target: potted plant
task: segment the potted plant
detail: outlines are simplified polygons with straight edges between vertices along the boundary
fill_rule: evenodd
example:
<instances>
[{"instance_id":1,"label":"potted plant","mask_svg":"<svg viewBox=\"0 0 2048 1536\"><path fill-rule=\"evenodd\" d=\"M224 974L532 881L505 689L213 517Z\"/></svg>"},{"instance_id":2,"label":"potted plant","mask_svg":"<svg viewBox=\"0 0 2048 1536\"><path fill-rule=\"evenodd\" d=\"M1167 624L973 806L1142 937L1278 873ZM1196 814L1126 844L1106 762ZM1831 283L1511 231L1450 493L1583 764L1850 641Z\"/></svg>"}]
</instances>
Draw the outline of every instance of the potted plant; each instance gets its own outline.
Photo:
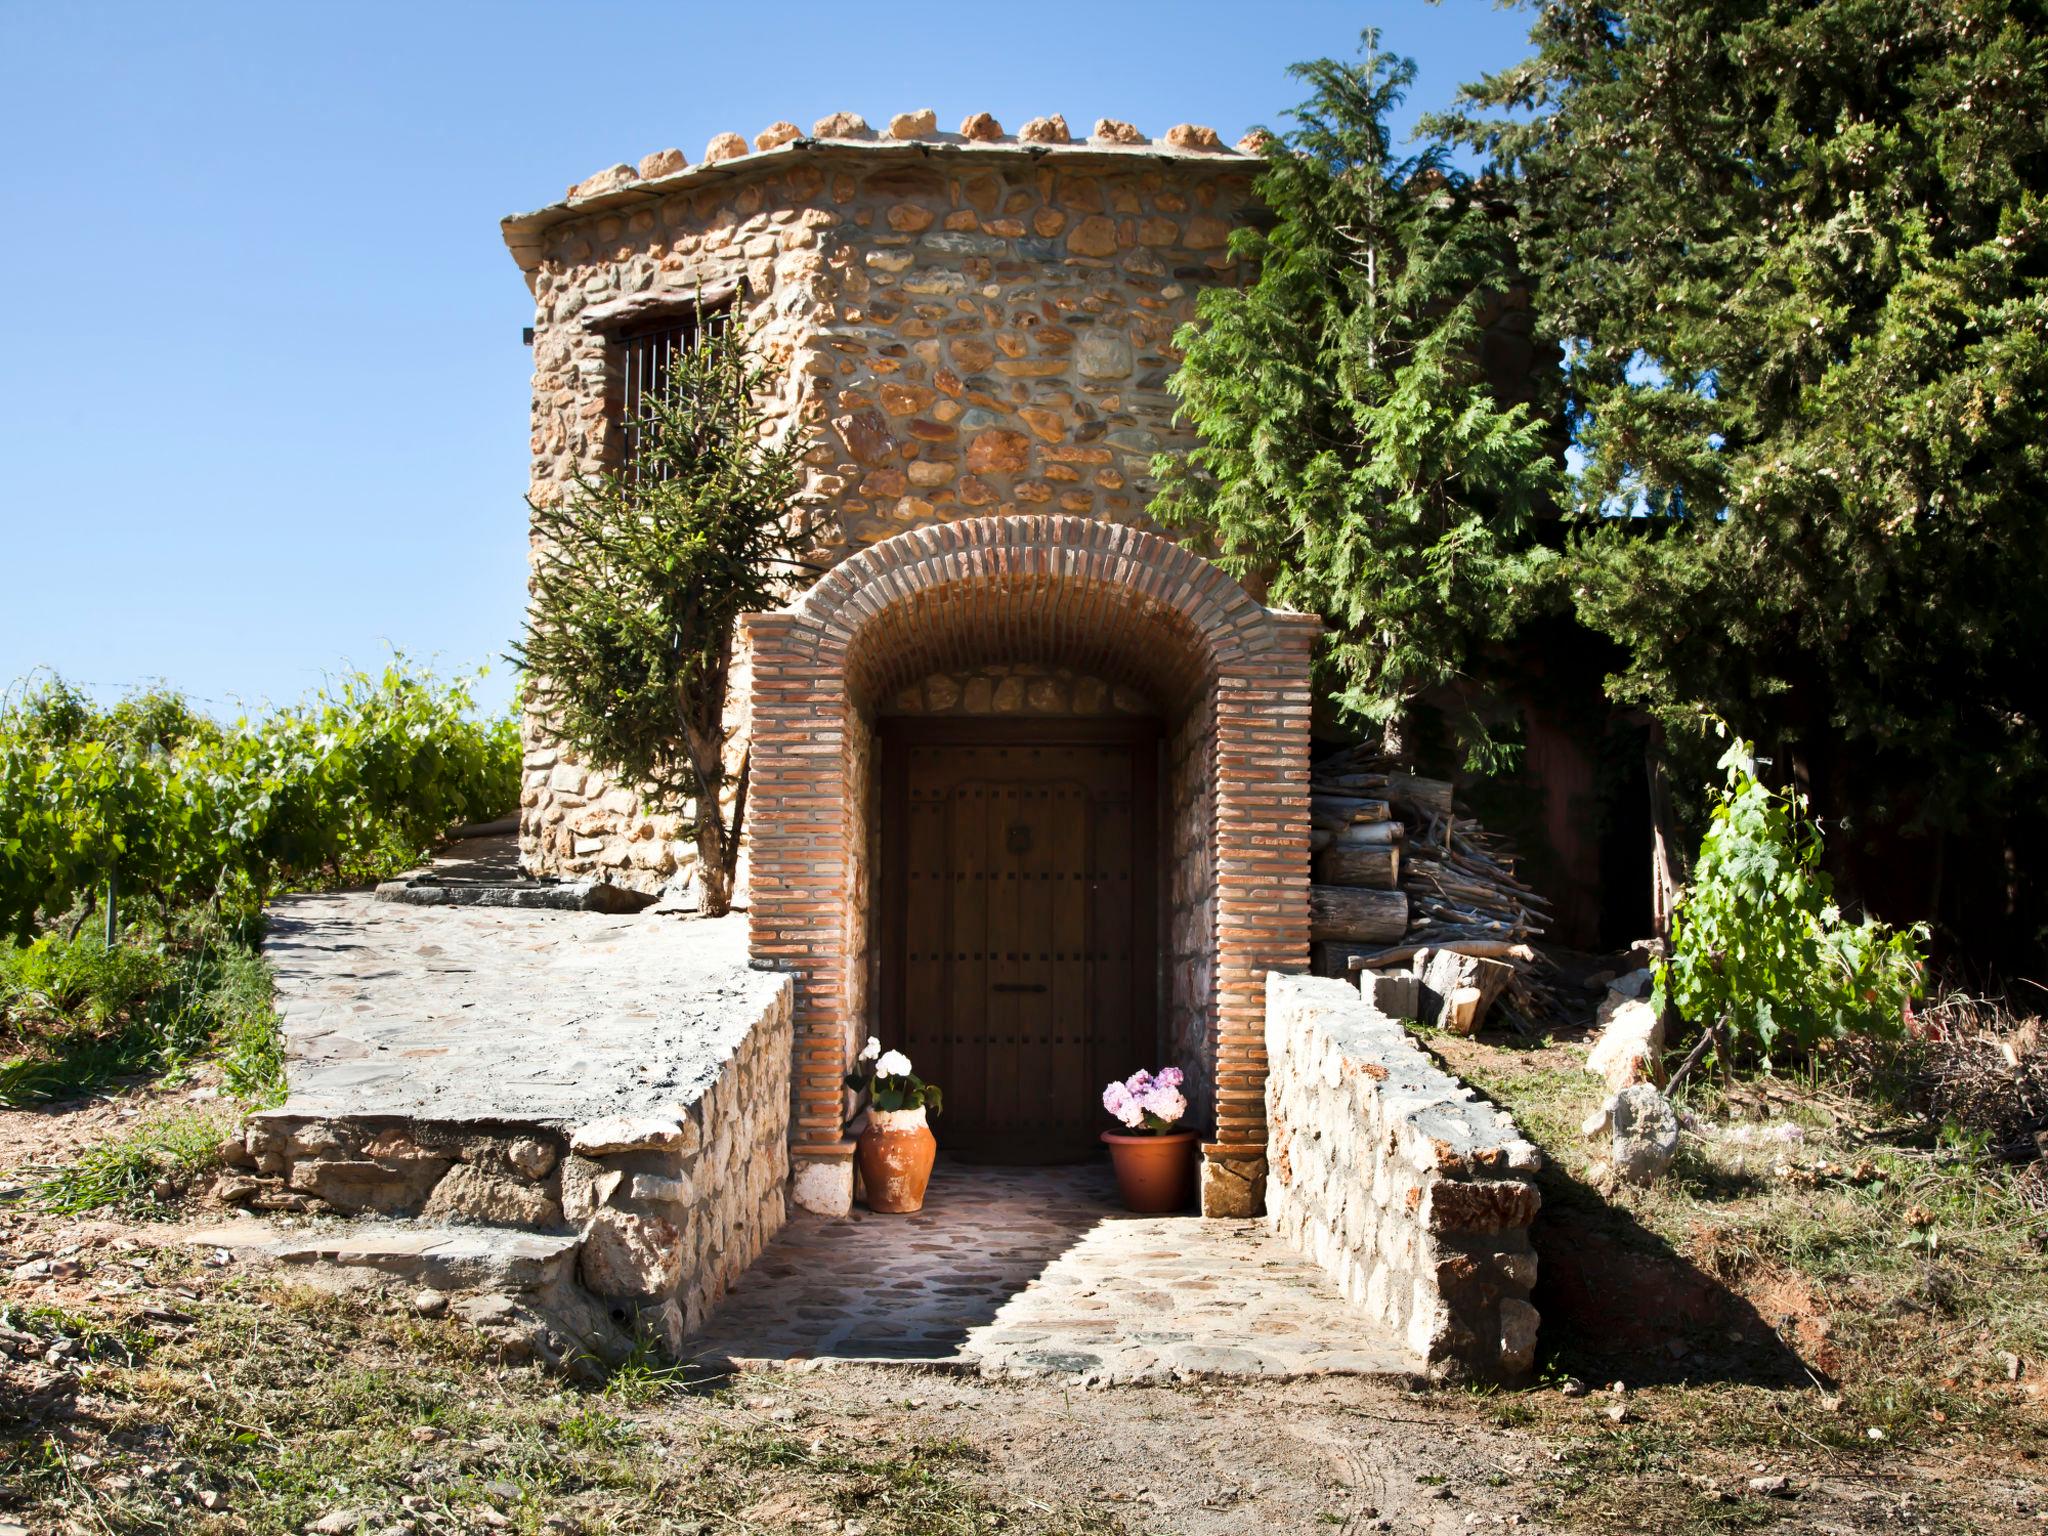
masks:
<instances>
[{"instance_id":1,"label":"potted plant","mask_svg":"<svg viewBox=\"0 0 2048 1536\"><path fill-rule=\"evenodd\" d=\"M942 1111L942 1090L914 1075L911 1060L898 1050L884 1051L878 1038L870 1037L844 1083L867 1098L868 1115L857 1145L857 1156L869 1209L885 1213L909 1213L921 1210L935 1158L936 1144L927 1116Z\"/></svg>"},{"instance_id":2,"label":"potted plant","mask_svg":"<svg viewBox=\"0 0 2048 1536\"><path fill-rule=\"evenodd\" d=\"M1109 1147L1121 1195L1128 1210L1144 1213L1163 1213L1185 1209L1192 1196L1196 1134L1174 1128L1189 1107L1181 1088L1184 1076L1178 1068L1166 1067L1155 1075L1141 1069L1127 1080L1109 1082L1102 1095L1103 1107L1120 1122L1123 1130L1102 1132L1102 1139Z\"/></svg>"}]
</instances>

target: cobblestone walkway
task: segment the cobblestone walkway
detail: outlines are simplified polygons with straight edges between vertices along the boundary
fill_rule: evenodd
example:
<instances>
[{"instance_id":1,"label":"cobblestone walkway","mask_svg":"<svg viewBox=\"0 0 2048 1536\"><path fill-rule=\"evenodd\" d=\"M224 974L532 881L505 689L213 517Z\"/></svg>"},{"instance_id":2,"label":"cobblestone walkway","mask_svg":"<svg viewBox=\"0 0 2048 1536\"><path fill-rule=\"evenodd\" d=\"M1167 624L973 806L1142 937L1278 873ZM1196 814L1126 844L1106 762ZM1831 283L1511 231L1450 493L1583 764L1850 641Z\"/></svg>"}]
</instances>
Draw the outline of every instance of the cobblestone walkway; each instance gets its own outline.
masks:
<instances>
[{"instance_id":1,"label":"cobblestone walkway","mask_svg":"<svg viewBox=\"0 0 2048 1536\"><path fill-rule=\"evenodd\" d=\"M889 1361L1010 1376L1073 1375L1093 1382L1159 1380L1209 1375L1407 1374L1419 1367L1396 1343L1343 1301L1323 1275L1266 1232L1263 1222L1132 1216L1118 1208L1108 1167L1005 1169L950 1165L942 1158L921 1214L885 1217L860 1209L843 1221L797 1213L690 1346L701 1360L742 1366L793 1361Z\"/></svg>"}]
</instances>

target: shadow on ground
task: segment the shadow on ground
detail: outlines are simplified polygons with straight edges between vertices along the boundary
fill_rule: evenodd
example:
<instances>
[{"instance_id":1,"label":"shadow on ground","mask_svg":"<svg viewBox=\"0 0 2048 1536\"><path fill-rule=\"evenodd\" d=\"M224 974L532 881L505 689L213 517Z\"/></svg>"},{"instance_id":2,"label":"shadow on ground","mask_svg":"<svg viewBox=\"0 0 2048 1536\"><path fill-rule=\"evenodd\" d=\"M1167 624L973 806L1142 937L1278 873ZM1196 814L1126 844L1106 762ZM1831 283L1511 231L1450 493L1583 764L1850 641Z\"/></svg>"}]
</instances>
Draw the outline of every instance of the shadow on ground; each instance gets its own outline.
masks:
<instances>
[{"instance_id":1,"label":"shadow on ground","mask_svg":"<svg viewBox=\"0 0 2048 1536\"><path fill-rule=\"evenodd\" d=\"M1773 1388L1835 1385L1817 1363L1803 1359L1774 1320L1765 1318L1752 1302L1588 1184L1564 1172L1550 1159L1541 1178L1545 1204L1531 1235L1539 1254L1539 1276L1533 1298L1543 1320L1544 1353L1551 1369L1602 1378L1620 1375L1632 1385L1740 1384Z\"/></svg>"}]
</instances>

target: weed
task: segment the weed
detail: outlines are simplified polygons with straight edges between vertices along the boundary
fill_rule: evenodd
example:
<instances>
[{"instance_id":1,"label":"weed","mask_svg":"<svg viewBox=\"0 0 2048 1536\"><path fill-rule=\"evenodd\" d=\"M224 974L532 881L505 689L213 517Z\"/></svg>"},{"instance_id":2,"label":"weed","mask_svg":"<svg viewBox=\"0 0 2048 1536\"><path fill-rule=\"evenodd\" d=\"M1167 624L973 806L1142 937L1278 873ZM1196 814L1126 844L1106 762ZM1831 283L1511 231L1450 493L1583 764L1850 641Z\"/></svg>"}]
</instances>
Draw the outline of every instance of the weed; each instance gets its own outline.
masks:
<instances>
[{"instance_id":1,"label":"weed","mask_svg":"<svg viewBox=\"0 0 2048 1536\"><path fill-rule=\"evenodd\" d=\"M0 1105L15 1106L83 1096L117 1079L142 1075L171 1076L210 1051L221 1055L228 1090L251 1107L265 1107L282 1097L282 1044L272 1006L269 971L247 935L204 913L180 913L165 925L136 924L111 952L97 935L71 940L52 934L20 948L0 948L0 1035L20 1053L0 1061Z\"/></svg>"},{"instance_id":2,"label":"weed","mask_svg":"<svg viewBox=\"0 0 2048 1536\"><path fill-rule=\"evenodd\" d=\"M224 1116L194 1111L167 1117L148 1124L122 1139L93 1146L71 1165L45 1180L36 1191L45 1208L58 1214L76 1214L112 1205L134 1212L165 1203L218 1162L220 1144L231 1123Z\"/></svg>"},{"instance_id":3,"label":"weed","mask_svg":"<svg viewBox=\"0 0 2048 1536\"><path fill-rule=\"evenodd\" d=\"M664 1364L657 1342L643 1334L623 1360L607 1372L602 1394L609 1400L631 1406L645 1406L670 1395L685 1392L699 1383L703 1373L692 1373L688 1366Z\"/></svg>"},{"instance_id":4,"label":"weed","mask_svg":"<svg viewBox=\"0 0 2048 1536\"><path fill-rule=\"evenodd\" d=\"M98 933L70 940L50 933L25 946L0 950L0 1012L11 1021L17 1016L62 1015L92 1026L104 1026L170 981L175 962L160 948L117 943L110 951Z\"/></svg>"}]
</instances>

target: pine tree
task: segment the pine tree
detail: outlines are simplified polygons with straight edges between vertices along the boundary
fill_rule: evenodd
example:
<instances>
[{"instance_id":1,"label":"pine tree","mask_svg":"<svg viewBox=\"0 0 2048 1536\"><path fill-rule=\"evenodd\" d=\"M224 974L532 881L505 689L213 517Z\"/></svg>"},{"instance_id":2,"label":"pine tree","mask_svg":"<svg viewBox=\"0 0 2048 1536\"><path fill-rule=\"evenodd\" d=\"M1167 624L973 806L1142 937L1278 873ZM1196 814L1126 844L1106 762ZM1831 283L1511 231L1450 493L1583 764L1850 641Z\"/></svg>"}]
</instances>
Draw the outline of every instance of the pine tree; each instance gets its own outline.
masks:
<instances>
[{"instance_id":1,"label":"pine tree","mask_svg":"<svg viewBox=\"0 0 2048 1536\"><path fill-rule=\"evenodd\" d=\"M1718 714L1754 738L1825 816L1848 821L1864 852L1866 895L1888 891L1894 917L1945 909L1955 934L2035 946L2041 937L2044 759L2041 668L2048 612L2037 591L2048 548L2048 230L2048 14L2037 0L1550 0L1536 16L1534 58L1471 89L1467 108L1439 129L1482 152L1515 210L1519 257L1535 278L1543 328L1568 340L1560 403L1583 455L1574 582L1582 618L1627 648L1611 686L1681 733Z\"/></svg>"},{"instance_id":2,"label":"pine tree","mask_svg":"<svg viewBox=\"0 0 2048 1536\"><path fill-rule=\"evenodd\" d=\"M1255 273L1248 286L1204 291L1195 321L1177 338L1185 359L1171 385L1202 442L1185 456L1162 455L1154 516L1210 534L1225 568L1265 585L1270 600L1321 614L1330 626L1323 658L1335 698L1354 715L1398 729L1405 709L1421 692L1465 677L1480 646L1508 634L1538 599L1546 558L1533 539L1534 522L1559 485L1555 448L1530 407L1498 396L1481 363L1482 329L1513 281L1506 227L1436 146L1398 157L1387 122L1414 77L1413 63L1382 52L1368 30L1361 63L1315 60L1292 71L1314 90L1285 136L1269 136L1258 190L1273 223L1236 233L1231 251ZM1468 745L1482 758L1488 741L1473 715Z\"/></svg>"}]
</instances>

